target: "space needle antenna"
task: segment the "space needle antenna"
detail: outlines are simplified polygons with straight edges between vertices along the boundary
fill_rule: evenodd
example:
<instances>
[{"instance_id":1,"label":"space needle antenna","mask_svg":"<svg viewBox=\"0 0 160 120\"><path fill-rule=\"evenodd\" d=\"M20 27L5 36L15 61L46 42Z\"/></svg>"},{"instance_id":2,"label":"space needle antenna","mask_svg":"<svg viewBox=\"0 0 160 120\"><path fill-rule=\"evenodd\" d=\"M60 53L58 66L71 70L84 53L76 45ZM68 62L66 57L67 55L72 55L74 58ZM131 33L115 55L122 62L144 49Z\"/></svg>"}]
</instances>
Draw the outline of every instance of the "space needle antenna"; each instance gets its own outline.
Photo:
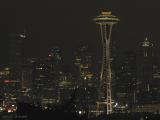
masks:
<instances>
[{"instance_id":1,"label":"space needle antenna","mask_svg":"<svg viewBox=\"0 0 160 120\"><path fill-rule=\"evenodd\" d=\"M97 106L96 115L98 115L102 113L111 114L112 112L112 101L111 78L111 71L110 54L110 45L112 30L114 24L118 23L120 20L109 11L102 11L100 15L99 15L92 20L94 20L96 24L100 25L100 29L102 42L102 60L100 76L100 81L99 94L99 98L97 102L96 101Z\"/></svg>"}]
</instances>

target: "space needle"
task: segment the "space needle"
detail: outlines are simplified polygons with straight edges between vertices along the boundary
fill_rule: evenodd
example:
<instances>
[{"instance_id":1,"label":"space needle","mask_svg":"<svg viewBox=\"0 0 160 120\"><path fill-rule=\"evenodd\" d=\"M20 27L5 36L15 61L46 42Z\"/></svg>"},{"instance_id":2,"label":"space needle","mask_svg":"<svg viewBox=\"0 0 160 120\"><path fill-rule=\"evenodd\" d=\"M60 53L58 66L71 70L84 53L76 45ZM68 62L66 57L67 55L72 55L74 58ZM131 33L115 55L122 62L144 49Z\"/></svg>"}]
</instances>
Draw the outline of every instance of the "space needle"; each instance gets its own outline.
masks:
<instances>
[{"instance_id":1,"label":"space needle","mask_svg":"<svg viewBox=\"0 0 160 120\"><path fill-rule=\"evenodd\" d=\"M100 81L99 94L99 98L97 102L96 103L97 110L96 115L98 115L102 113L111 114L112 112L112 100L111 83L111 71L110 52L110 46L111 36L113 25L114 25L120 21L116 16L112 15L112 13L107 11L102 11L100 15L93 19L94 20L96 24L100 25L101 36L102 42L102 60L100 76Z\"/></svg>"}]
</instances>

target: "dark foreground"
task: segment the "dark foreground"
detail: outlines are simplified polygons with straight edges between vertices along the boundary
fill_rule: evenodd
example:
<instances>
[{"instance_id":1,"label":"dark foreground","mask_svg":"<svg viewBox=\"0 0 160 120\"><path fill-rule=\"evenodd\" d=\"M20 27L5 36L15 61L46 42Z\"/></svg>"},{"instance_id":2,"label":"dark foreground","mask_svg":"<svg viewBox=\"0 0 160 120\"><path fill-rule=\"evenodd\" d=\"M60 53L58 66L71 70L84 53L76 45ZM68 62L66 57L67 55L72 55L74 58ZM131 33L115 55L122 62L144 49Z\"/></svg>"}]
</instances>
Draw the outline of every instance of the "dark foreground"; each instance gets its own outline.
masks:
<instances>
[{"instance_id":1,"label":"dark foreground","mask_svg":"<svg viewBox=\"0 0 160 120\"><path fill-rule=\"evenodd\" d=\"M142 113L128 113L130 114L118 113L113 114L106 116L108 115L101 115L97 117L90 118L89 119L87 115L79 115L77 112L71 112L75 110L73 108L70 104L56 107L55 105L51 110L51 108L49 109L44 110L40 107L36 107L30 104L26 103L20 103L19 105L16 113L0 113L0 120L160 120L160 114Z\"/></svg>"}]
</instances>

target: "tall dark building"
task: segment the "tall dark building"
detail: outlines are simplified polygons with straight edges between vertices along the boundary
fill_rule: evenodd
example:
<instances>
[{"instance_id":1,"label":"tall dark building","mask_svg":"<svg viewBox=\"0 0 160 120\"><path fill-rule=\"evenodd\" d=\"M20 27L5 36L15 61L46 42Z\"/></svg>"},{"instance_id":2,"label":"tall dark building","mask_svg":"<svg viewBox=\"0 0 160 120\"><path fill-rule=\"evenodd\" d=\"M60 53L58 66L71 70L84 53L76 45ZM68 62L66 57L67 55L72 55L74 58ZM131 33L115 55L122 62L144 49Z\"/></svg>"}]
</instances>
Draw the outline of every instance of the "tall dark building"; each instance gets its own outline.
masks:
<instances>
[{"instance_id":1,"label":"tall dark building","mask_svg":"<svg viewBox=\"0 0 160 120\"><path fill-rule=\"evenodd\" d=\"M97 92L98 80L96 80L96 76L95 72L93 68L93 63L94 59L90 52L89 51L87 46L81 46L77 51L75 56L75 60L74 62L76 70L76 84L77 94L76 101L76 105L78 109L79 110L83 112L81 113L87 113L95 107L95 101L96 103L98 93Z\"/></svg>"},{"instance_id":2,"label":"tall dark building","mask_svg":"<svg viewBox=\"0 0 160 120\"><path fill-rule=\"evenodd\" d=\"M153 79L151 84L152 92L152 103L160 103L160 64L158 57L156 60L158 60L157 62L154 62L153 69Z\"/></svg>"},{"instance_id":3,"label":"tall dark building","mask_svg":"<svg viewBox=\"0 0 160 120\"><path fill-rule=\"evenodd\" d=\"M48 60L52 62L52 64L53 62L55 66L58 67L62 66L62 56L61 49L59 47L55 46L51 48L48 53ZM56 67L56 69L57 69L57 68Z\"/></svg>"},{"instance_id":4,"label":"tall dark building","mask_svg":"<svg viewBox=\"0 0 160 120\"><path fill-rule=\"evenodd\" d=\"M32 83L33 93L34 97L33 98L36 104L38 103L39 104L52 103L52 104L56 102L56 95L54 94L55 92L54 93L55 86L54 82L55 82L53 78L51 78L50 74L51 70L49 68L48 64L48 60L44 59L39 59L34 63L33 68L33 85Z\"/></svg>"},{"instance_id":5,"label":"tall dark building","mask_svg":"<svg viewBox=\"0 0 160 120\"><path fill-rule=\"evenodd\" d=\"M21 34L10 34L9 37L9 49L10 47L9 54L9 62L10 74L9 79L4 82L5 83L4 87L6 91L7 91L5 95L5 99L6 103L11 103L10 106L12 106L12 104L15 104L17 99L20 97L20 91L22 87L22 75L23 61L24 55L23 57L24 46L23 48L24 41L26 38L26 37L25 33Z\"/></svg>"},{"instance_id":6,"label":"tall dark building","mask_svg":"<svg viewBox=\"0 0 160 120\"><path fill-rule=\"evenodd\" d=\"M34 101L44 106L44 107L47 105L59 103L59 83L59 77L61 76L62 58L60 50L58 47L53 47L49 52L47 56L47 58L42 58L35 61L33 67L33 83L32 81L34 96Z\"/></svg>"},{"instance_id":7,"label":"tall dark building","mask_svg":"<svg viewBox=\"0 0 160 120\"><path fill-rule=\"evenodd\" d=\"M10 70L8 67L0 66L0 92L1 90L0 97L0 106L2 109L3 105L3 104L5 100L5 95L8 94L8 89L4 87L6 87L5 81L8 80L9 80ZM10 92L9 93L10 95Z\"/></svg>"},{"instance_id":8,"label":"tall dark building","mask_svg":"<svg viewBox=\"0 0 160 120\"><path fill-rule=\"evenodd\" d=\"M1 66L0 69L0 92L1 90L0 97L0 105L1 111L3 108L3 111L11 112L15 112L16 110L16 104L17 94L18 96L17 91L18 93L17 88L17 81L15 80L11 80L10 77L10 68L6 66Z\"/></svg>"},{"instance_id":9,"label":"tall dark building","mask_svg":"<svg viewBox=\"0 0 160 120\"><path fill-rule=\"evenodd\" d=\"M21 86L19 98L18 97L19 101L28 102L32 102L32 84L33 68L33 60L28 58L29 59L24 60L24 62L22 66L22 70L21 73L22 71L20 86Z\"/></svg>"},{"instance_id":10,"label":"tall dark building","mask_svg":"<svg viewBox=\"0 0 160 120\"><path fill-rule=\"evenodd\" d=\"M57 94L58 92L57 100L59 104L63 104L67 102L71 99L72 99L72 94L73 96L75 88L74 85L74 79L72 74L70 73L60 72L60 74L58 78L57 87Z\"/></svg>"},{"instance_id":11,"label":"tall dark building","mask_svg":"<svg viewBox=\"0 0 160 120\"><path fill-rule=\"evenodd\" d=\"M136 86L137 80L137 73L136 58L136 54L134 52L128 51L130 52L126 52L122 55L121 56L122 58L118 68L116 72L116 80L115 97L115 101L117 104L115 109L119 108L118 109L120 110L121 108L125 108L125 110L128 110L132 105L136 103L136 96L137 84Z\"/></svg>"},{"instance_id":12,"label":"tall dark building","mask_svg":"<svg viewBox=\"0 0 160 120\"><path fill-rule=\"evenodd\" d=\"M17 80L20 81L21 77L21 73L23 60L24 56L23 55L23 43L26 38L25 34L11 34L9 37L10 52L9 57L9 62L11 69L11 79Z\"/></svg>"}]
</instances>

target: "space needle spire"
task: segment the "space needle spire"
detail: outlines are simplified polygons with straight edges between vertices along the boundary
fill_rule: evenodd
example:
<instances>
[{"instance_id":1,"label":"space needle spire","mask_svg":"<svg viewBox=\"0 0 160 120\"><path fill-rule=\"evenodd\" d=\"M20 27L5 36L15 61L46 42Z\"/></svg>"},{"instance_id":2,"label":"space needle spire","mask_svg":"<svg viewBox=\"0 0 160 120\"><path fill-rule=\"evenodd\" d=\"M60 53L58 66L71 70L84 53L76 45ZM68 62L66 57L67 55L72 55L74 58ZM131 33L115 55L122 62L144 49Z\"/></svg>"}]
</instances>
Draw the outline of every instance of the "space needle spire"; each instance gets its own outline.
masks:
<instances>
[{"instance_id":1,"label":"space needle spire","mask_svg":"<svg viewBox=\"0 0 160 120\"><path fill-rule=\"evenodd\" d=\"M112 15L112 13L107 11L102 11L100 15L99 15L92 20L94 20L96 24L100 25L101 36L102 42L102 60L100 76L100 81L99 94L99 98L97 102L96 101L97 107L97 115L101 114L102 113L111 114L112 112L112 104L111 81L111 71L110 54L110 46L111 36L113 25L114 25L120 21L116 16Z\"/></svg>"}]
</instances>

